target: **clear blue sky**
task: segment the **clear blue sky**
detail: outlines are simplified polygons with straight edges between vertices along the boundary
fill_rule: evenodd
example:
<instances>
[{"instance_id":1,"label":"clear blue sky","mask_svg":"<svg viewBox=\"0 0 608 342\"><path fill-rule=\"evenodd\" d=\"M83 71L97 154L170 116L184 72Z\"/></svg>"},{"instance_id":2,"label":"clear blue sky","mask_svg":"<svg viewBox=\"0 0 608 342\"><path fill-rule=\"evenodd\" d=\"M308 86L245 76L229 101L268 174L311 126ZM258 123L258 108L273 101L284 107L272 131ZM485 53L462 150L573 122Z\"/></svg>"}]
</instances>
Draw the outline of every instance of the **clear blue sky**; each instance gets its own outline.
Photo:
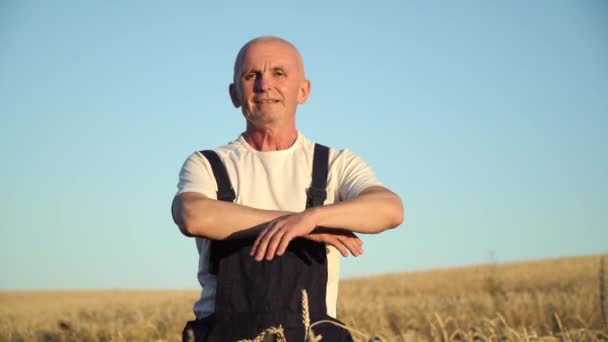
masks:
<instances>
[{"instance_id":1,"label":"clear blue sky","mask_svg":"<svg viewBox=\"0 0 608 342\"><path fill-rule=\"evenodd\" d=\"M245 127L240 112L232 107L227 93L234 57L242 44L258 35L274 34L294 42L302 52L313 91L308 102L297 111L299 128L308 138L337 147L348 147L367 159L382 182L402 196L408 214L404 225L381 235L364 237L365 255L343 260L343 277L489 262L608 252L608 4L604 1L443 1L360 1L255 2L245 1L51 1L1 0L0 4L0 153L2 157L0 184L0 289L115 288L195 288L197 259L194 241L182 236L171 221L169 208L182 162L192 151L214 147L235 139Z\"/></svg>"}]
</instances>

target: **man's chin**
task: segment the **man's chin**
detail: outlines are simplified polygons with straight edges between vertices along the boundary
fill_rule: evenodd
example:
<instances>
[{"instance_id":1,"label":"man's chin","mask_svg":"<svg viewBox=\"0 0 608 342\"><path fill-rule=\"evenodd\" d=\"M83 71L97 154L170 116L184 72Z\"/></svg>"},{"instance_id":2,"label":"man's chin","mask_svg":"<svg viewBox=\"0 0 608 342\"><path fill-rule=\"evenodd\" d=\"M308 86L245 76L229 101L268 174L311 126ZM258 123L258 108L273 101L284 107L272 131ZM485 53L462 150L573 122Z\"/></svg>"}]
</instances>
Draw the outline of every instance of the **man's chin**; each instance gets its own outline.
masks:
<instances>
[{"instance_id":1,"label":"man's chin","mask_svg":"<svg viewBox=\"0 0 608 342\"><path fill-rule=\"evenodd\" d=\"M256 124L256 126L272 124L280 120L280 116L275 113L256 113L254 114L248 115L246 116L247 120L252 122Z\"/></svg>"},{"instance_id":2,"label":"man's chin","mask_svg":"<svg viewBox=\"0 0 608 342\"><path fill-rule=\"evenodd\" d=\"M265 110L261 111L257 111L251 114L251 117L256 118L258 118L262 120L272 120L280 118L284 116L284 113L279 111Z\"/></svg>"}]
</instances>

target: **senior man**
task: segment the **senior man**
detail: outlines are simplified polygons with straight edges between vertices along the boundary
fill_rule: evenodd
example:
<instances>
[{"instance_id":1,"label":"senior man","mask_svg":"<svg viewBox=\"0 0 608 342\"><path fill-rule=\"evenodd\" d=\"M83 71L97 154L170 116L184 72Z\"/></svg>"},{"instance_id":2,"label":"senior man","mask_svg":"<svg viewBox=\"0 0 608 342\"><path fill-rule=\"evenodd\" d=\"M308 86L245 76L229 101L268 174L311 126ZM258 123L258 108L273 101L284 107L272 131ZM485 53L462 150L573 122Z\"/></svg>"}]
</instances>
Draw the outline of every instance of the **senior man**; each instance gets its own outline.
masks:
<instances>
[{"instance_id":1,"label":"senior man","mask_svg":"<svg viewBox=\"0 0 608 342\"><path fill-rule=\"evenodd\" d=\"M269 327L281 327L288 341L303 341L305 334L302 312L302 289L308 294L308 314L312 322L324 319L335 321L339 271L340 254L359 256L362 252L362 243L355 233L378 233L401 224L404 216L401 198L381 184L364 161L348 149L329 148L308 140L296 127L296 108L305 103L310 93L310 82L306 79L301 55L291 43L278 37L264 36L249 41L240 50L235 61L233 83L228 87L233 106L241 109L246 124L244 132L234 141L218 148L194 153L188 157L181 169L177 193L173 201L172 212L174 220L184 235L195 238L199 256L198 279L202 288L201 298L194 305L196 320L188 322L184 330L184 339L193 338L198 341L233 341L253 338ZM314 333L329 341L349 341L353 339L346 330L329 324L314 327Z\"/></svg>"}]
</instances>

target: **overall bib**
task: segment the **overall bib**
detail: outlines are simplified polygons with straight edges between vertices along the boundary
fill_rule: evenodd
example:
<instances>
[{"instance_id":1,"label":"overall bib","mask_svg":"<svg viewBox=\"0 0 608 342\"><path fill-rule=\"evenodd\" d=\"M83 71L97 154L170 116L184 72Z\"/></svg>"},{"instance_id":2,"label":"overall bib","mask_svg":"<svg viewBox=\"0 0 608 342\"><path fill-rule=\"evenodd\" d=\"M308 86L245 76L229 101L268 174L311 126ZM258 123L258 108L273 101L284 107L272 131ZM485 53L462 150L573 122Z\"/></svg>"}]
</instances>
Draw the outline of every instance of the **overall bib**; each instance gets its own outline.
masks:
<instances>
[{"instance_id":1,"label":"overall bib","mask_svg":"<svg viewBox=\"0 0 608 342\"><path fill-rule=\"evenodd\" d=\"M217 279L215 314L189 323L184 330L183 337L194 341L229 342L245 339L252 339L268 328L282 326L287 342L302 342L306 333L303 319L302 290L306 290L308 297L308 310L310 323L322 320L338 321L327 315L326 302L327 267L327 250L325 244L299 238L292 240L284 254L269 261L265 260L258 262L248 254L255 238L236 240L215 240L211 242L210 259L210 269ZM323 205L325 199L328 168L328 148L316 143L313 161L312 183L307 193L306 208ZM214 151L201 151L209 161L218 185L218 200L232 202L235 198L235 194L224 166ZM352 336L344 329L325 322L312 328L315 335L322 335L322 341L340 342L352 341Z\"/></svg>"}]
</instances>

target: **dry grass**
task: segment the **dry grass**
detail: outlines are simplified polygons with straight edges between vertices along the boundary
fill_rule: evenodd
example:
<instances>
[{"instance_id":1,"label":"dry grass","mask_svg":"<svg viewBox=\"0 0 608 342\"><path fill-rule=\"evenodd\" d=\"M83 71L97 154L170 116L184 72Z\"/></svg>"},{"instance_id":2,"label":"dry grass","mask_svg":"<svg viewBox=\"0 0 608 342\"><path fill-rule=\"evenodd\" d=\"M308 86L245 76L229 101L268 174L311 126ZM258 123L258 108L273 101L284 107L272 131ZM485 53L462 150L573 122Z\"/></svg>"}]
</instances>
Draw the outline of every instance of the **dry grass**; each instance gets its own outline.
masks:
<instances>
[{"instance_id":1,"label":"dry grass","mask_svg":"<svg viewBox=\"0 0 608 342\"><path fill-rule=\"evenodd\" d=\"M374 333L395 340L472 340L475 335L481 340L492 337L496 340L524 340L535 337L556 337L563 340L608 340L608 327L603 325L598 292L598 277L600 256L590 256L496 265L479 266L356 279L344 283L341 287L338 315L349 325L356 326L358 330Z\"/></svg>"},{"instance_id":2,"label":"dry grass","mask_svg":"<svg viewBox=\"0 0 608 342\"><path fill-rule=\"evenodd\" d=\"M379 276L342 281L337 314L346 324L368 335L377 335L391 341L539 340L588 341L599 340L608 341L608 327L603 323L598 283L600 256L590 256L498 265L491 265ZM191 305L198 295L197 291L107 291L83 292L0 292L0 341L151 341L155 340L178 341L185 321L192 318Z\"/></svg>"},{"instance_id":3,"label":"dry grass","mask_svg":"<svg viewBox=\"0 0 608 342\"><path fill-rule=\"evenodd\" d=\"M181 340L181 331L186 321L192 318L191 306L198 295L198 291L126 291L31 292L0 292L0 341L148 341L161 340L176 341Z\"/></svg>"}]
</instances>

